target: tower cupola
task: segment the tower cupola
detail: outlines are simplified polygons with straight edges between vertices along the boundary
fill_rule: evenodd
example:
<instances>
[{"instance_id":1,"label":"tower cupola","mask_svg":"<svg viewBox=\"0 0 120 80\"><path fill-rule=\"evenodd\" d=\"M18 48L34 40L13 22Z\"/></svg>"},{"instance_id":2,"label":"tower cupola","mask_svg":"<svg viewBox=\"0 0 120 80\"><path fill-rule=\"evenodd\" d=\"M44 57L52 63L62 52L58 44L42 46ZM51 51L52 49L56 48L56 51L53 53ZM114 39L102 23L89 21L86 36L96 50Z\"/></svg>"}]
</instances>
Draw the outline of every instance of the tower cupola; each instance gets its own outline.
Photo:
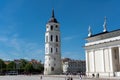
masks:
<instances>
[{"instance_id":1,"label":"tower cupola","mask_svg":"<svg viewBox=\"0 0 120 80\"><path fill-rule=\"evenodd\" d=\"M54 8L52 11L52 16L48 22L48 23L55 22L53 23L58 23L58 22L54 15Z\"/></svg>"}]
</instances>

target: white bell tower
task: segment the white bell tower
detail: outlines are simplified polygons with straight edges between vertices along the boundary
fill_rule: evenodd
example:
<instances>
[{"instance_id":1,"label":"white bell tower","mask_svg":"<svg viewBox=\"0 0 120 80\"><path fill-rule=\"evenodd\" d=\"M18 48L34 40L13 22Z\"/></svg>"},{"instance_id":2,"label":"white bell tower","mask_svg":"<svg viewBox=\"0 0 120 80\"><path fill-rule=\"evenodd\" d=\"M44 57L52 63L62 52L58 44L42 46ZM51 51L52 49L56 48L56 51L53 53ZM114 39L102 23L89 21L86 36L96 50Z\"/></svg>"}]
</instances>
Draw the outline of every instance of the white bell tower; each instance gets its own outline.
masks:
<instances>
[{"instance_id":1,"label":"white bell tower","mask_svg":"<svg viewBox=\"0 0 120 80\"><path fill-rule=\"evenodd\" d=\"M46 25L45 41L45 57L44 70L44 74L47 75L52 75L61 74L62 70L61 65L62 67L61 62L61 45L60 41L61 43L60 39L61 41L60 36L60 28L59 24L56 19L54 15L54 10L52 10L52 16L49 21Z\"/></svg>"}]
</instances>

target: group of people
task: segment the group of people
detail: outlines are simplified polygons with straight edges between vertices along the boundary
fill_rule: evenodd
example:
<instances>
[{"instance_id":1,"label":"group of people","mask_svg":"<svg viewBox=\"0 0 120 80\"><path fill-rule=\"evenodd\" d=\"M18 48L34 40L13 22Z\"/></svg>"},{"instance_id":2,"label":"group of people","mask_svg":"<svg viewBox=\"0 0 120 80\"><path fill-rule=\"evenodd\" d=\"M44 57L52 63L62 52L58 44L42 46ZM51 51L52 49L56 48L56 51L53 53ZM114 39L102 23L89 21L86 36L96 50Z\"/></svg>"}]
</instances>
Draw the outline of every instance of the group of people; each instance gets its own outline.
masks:
<instances>
[{"instance_id":1,"label":"group of people","mask_svg":"<svg viewBox=\"0 0 120 80\"><path fill-rule=\"evenodd\" d=\"M73 80L73 79L72 75L68 75L68 73L65 78L65 80ZM82 75L79 75L79 79L82 80ZM40 80L42 80L42 74L40 77Z\"/></svg>"},{"instance_id":2,"label":"group of people","mask_svg":"<svg viewBox=\"0 0 120 80\"><path fill-rule=\"evenodd\" d=\"M96 76L96 78L99 78L99 73L97 73ZM95 76L95 74L92 74L93 79Z\"/></svg>"},{"instance_id":3,"label":"group of people","mask_svg":"<svg viewBox=\"0 0 120 80\"><path fill-rule=\"evenodd\" d=\"M72 75L66 75L65 80L73 80L73 79ZM79 80L82 80L82 75L80 73L79 78Z\"/></svg>"},{"instance_id":4,"label":"group of people","mask_svg":"<svg viewBox=\"0 0 120 80\"><path fill-rule=\"evenodd\" d=\"M66 78L64 79L66 80L73 80L73 77L68 77Z\"/></svg>"}]
</instances>

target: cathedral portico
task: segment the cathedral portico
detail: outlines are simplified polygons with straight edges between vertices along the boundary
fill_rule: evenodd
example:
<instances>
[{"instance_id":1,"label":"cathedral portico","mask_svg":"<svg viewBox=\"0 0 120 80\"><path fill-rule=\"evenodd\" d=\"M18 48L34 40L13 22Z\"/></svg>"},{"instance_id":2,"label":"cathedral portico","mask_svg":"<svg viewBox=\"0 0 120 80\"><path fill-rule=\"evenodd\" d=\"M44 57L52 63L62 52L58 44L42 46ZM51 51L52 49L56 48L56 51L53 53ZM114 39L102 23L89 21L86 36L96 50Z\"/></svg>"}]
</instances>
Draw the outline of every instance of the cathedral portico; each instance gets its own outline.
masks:
<instances>
[{"instance_id":1,"label":"cathedral portico","mask_svg":"<svg viewBox=\"0 0 120 80\"><path fill-rule=\"evenodd\" d=\"M120 73L120 30L116 30L114 31L108 32L106 28L105 30L106 26L106 19L104 23L104 28L103 33L95 34L97 35L92 35L92 33L90 32L90 28L89 30L89 34L91 34L86 40L89 41L85 44L86 56L86 75L91 76L94 74L94 75L105 76L118 76L119 73L120 75L119 71Z\"/></svg>"}]
</instances>

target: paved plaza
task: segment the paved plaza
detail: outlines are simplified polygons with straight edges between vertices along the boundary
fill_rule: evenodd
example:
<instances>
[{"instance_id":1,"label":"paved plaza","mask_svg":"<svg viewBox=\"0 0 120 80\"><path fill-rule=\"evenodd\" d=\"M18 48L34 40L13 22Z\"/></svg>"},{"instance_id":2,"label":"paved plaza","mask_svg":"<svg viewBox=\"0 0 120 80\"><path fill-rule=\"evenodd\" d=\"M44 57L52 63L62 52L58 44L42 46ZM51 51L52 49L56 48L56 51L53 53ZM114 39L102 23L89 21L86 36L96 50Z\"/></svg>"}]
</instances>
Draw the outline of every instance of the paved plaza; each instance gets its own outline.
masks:
<instances>
[{"instance_id":1,"label":"paved plaza","mask_svg":"<svg viewBox=\"0 0 120 80\"><path fill-rule=\"evenodd\" d=\"M43 76L42 74L42 79L41 79L41 75L19 75L13 76L15 75L11 76L7 75L8 76L0 76L0 80L67 80L65 77L67 77L65 75L59 76ZM73 78L73 80L120 80L120 77L104 78L87 78L79 79L79 76L72 76Z\"/></svg>"},{"instance_id":2,"label":"paved plaza","mask_svg":"<svg viewBox=\"0 0 120 80\"><path fill-rule=\"evenodd\" d=\"M59 76L61 77L55 76L42 76L42 79L41 79L41 75L20 75L12 76L6 75L8 76L0 76L0 80L2 80L68 80L64 78L66 77L62 76L63 77ZM74 78L73 80L80 80L78 78Z\"/></svg>"}]
</instances>

